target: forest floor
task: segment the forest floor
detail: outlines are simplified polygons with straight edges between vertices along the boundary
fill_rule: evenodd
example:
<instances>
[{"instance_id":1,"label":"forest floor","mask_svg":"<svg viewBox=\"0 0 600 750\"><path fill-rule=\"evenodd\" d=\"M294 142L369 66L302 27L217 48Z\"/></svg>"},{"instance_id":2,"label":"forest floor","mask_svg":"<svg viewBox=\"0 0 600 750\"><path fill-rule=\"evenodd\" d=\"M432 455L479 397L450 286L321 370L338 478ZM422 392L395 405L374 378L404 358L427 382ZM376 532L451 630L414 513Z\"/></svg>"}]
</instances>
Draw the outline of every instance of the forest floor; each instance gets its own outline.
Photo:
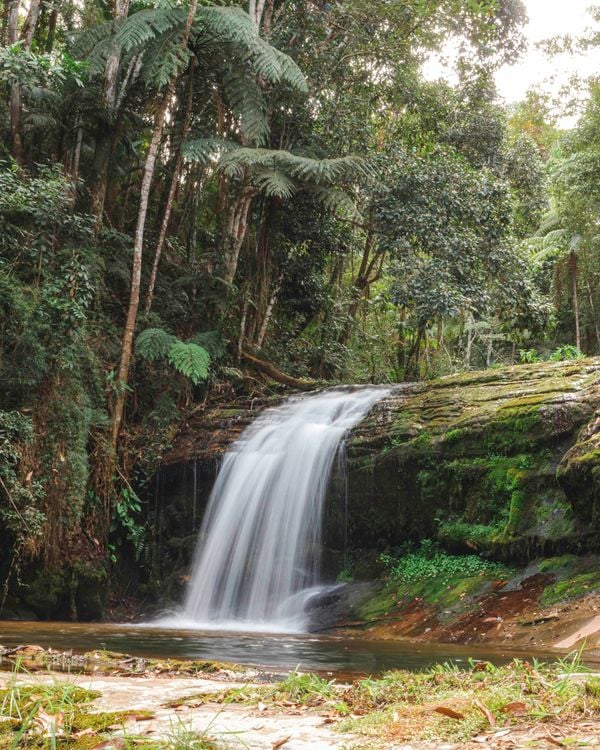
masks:
<instances>
[{"instance_id":1,"label":"forest floor","mask_svg":"<svg viewBox=\"0 0 600 750\"><path fill-rule=\"evenodd\" d=\"M481 661L465 669L441 665L421 672L395 671L382 676L342 683L308 674L292 673L282 682L264 682L259 673L234 671L222 667L214 673L192 672L201 665L190 663L147 663L142 673L131 668L135 660L111 655L107 662L102 656L97 665L98 673L75 675L45 670L0 672L0 748L48 748L52 750L214 750L242 748L297 750L340 748L346 750L375 750L381 748L432 750L485 747L511 750L515 748L600 747L600 675L585 669L577 659L558 661L550 666L519 660L501 668Z\"/></svg>"}]
</instances>

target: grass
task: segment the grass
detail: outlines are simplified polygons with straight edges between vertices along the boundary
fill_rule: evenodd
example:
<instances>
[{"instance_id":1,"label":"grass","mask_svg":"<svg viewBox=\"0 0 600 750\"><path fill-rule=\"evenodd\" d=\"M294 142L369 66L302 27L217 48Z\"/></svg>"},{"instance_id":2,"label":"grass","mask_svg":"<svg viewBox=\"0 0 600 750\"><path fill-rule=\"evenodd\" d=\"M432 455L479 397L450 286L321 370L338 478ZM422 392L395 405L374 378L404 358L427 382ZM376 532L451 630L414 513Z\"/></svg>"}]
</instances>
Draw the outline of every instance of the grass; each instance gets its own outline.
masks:
<instances>
[{"instance_id":1,"label":"grass","mask_svg":"<svg viewBox=\"0 0 600 750\"><path fill-rule=\"evenodd\" d=\"M27 674L20 671L13 674L6 688L0 691L0 750L92 750L111 738L119 736L118 750L131 750L139 748L143 750L216 750L217 746L204 732L197 732L178 721L164 738L149 739L135 735L133 723L154 718L153 712L136 710L105 712L94 711L92 703L101 694L61 680L47 684L23 685L16 679Z\"/></svg>"},{"instance_id":2,"label":"grass","mask_svg":"<svg viewBox=\"0 0 600 750\"><path fill-rule=\"evenodd\" d=\"M188 697L189 704L212 702L241 702L266 710L281 712L300 707L309 707L335 722L337 731L350 733L365 740L364 747L382 747L386 743L410 741L468 742L484 733L503 729L522 730L573 723L574 727L583 720L600 722L600 679L587 671L581 663L580 653L549 665L515 660L507 666L496 667L488 663L473 663L468 670L449 664L418 672L394 671L377 678L361 679L347 686L313 675L294 672L285 681L272 685Z\"/></svg>"},{"instance_id":3,"label":"grass","mask_svg":"<svg viewBox=\"0 0 600 750\"><path fill-rule=\"evenodd\" d=\"M190 696L171 703L172 708L199 706L208 703L216 703L215 718L225 711L228 703L242 703L261 712L290 713L313 711L326 718L337 732L352 734L352 748L384 747L397 742L444 742L467 743L476 737L504 730L523 732L572 727L575 743L578 727L587 724L600 730L600 678L584 668L580 653L550 665L516 660L499 668L486 662L472 663L466 669L448 663L418 672L396 671L346 684L297 671L274 685L250 686ZM215 750L219 747L210 736L211 724L199 733L178 718L161 739L150 739L132 733L131 718L143 719L139 712L94 713L92 703L98 694L64 682L22 687L13 678L6 689L0 692L0 749L9 750L91 750L118 732L122 738L119 750ZM244 738L233 737L242 745Z\"/></svg>"}]
</instances>

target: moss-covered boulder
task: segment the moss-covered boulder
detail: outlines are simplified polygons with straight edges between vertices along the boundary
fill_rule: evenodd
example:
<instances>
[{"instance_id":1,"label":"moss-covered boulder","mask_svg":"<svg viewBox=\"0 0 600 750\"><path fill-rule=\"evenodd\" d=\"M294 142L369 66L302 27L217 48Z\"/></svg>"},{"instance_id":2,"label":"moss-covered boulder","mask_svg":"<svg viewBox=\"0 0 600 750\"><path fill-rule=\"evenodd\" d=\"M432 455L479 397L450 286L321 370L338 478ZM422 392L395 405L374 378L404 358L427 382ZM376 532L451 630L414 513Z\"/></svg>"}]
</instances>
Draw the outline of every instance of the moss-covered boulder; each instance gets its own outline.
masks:
<instances>
[{"instance_id":1,"label":"moss-covered boulder","mask_svg":"<svg viewBox=\"0 0 600 750\"><path fill-rule=\"evenodd\" d=\"M424 384L399 387L371 413L348 440L348 496L344 503L335 503L329 511L329 546L340 548L341 530L350 549L382 549L420 538L436 538L452 549L472 549L515 560L572 549L595 547L598 538L591 525L600 525L598 494L600 475L600 359L560 363L546 363L467 373Z\"/></svg>"}]
</instances>

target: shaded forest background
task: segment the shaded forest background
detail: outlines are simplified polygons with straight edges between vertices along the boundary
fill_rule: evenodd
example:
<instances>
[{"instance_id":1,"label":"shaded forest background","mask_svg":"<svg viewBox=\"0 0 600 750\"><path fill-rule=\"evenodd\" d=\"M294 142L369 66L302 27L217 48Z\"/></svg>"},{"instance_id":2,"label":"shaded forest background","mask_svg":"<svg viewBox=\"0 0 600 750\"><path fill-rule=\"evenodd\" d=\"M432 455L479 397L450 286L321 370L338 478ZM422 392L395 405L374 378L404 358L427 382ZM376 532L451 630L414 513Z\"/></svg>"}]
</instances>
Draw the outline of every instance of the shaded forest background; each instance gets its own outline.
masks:
<instances>
[{"instance_id":1,"label":"shaded forest background","mask_svg":"<svg viewBox=\"0 0 600 750\"><path fill-rule=\"evenodd\" d=\"M0 34L0 582L0 604L28 571L44 569L43 588L69 576L104 584L124 548L143 562L146 541L139 487L153 475L183 418L200 405L274 392L273 379L287 384L399 382L541 359L567 359L600 353L600 84L581 80L557 100L533 90L520 105L503 106L494 87L494 71L523 52L525 13L521 0L349 0L329 2L254 0L248 3L105 0L4 0ZM458 75L455 84L424 79L421 66L434 53L447 51L450 42ZM551 39L548 52L599 45L600 35L592 30L585 39ZM557 123L575 105L578 124L567 132Z\"/></svg>"}]
</instances>

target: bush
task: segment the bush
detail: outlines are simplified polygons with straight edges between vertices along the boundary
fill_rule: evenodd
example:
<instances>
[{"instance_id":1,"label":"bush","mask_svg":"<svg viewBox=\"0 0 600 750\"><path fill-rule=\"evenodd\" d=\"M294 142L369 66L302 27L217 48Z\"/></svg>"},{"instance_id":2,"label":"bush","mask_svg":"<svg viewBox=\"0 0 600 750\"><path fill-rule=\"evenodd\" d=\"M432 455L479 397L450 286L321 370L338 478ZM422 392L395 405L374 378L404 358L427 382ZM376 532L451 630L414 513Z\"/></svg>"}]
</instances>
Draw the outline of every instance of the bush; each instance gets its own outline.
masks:
<instances>
[{"instance_id":1,"label":"bush","mask_svg":"<svg viewBox=\"0 0 600 750\"><path fill-rule=\"evenodd\" d=\"M451 555L446 553L430 540L423 540L417 551L409 552L398 558L388 554L380 555L379 560L385 567L389 577L393 580L401 582L411 582L432 579L440 579L443 583L458 578L467 578L482 575L498 576L503 570L503 566L483 559L477 555Z\"/></svg>"}]
</instances>

